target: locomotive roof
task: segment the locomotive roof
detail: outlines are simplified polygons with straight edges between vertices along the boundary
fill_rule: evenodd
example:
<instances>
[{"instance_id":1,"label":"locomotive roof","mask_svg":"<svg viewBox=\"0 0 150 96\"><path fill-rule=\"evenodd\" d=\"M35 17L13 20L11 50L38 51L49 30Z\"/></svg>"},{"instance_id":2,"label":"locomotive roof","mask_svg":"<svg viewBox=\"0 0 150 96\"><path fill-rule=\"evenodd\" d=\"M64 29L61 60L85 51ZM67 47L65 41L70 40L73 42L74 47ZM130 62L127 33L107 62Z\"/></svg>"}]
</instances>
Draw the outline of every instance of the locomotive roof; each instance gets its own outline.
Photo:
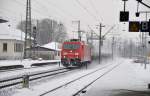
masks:
<instances>
[{"instance_id":1,"label":"locomotive roof","mask_svg":"<svg viewBox=\"0 0 150 96\"><path fill-rule=\"evenodd\" d=\"M69 42L76 43L74 42L78 43L77 42L85 45L89 45L85 42L84 41L80 41L79 39L69 39L71 40L67 40L63 43L67 43Z\"/></svg>"}]
</instances>

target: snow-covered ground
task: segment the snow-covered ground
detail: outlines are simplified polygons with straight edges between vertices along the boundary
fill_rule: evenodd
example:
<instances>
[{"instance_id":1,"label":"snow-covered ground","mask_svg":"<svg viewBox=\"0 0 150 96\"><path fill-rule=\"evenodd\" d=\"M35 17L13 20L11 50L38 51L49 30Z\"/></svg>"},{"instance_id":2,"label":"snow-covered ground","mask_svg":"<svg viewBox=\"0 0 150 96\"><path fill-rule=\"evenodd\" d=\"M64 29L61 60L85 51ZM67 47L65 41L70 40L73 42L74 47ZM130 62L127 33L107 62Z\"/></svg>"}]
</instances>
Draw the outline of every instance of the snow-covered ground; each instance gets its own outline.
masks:
<instances>
[{"instance_id":1,"label":"snow-covered ground","mask_svg":"<svg viewBox=\"0 0 150 96\"><path fill-rule=\"evenodd\" d=\"M23 60L0 60L0 67L5 66L9 66L18 65L22 65L25 67L23 68L27 68L31 67L32 64L36 63L40 63L53 62L60 62L60 60L34 60L27 59Z\"/></svg>"},{"instance_id":2,"label":"snow-covered ground","mask_svg":"<svg viewBox=\"0 0 150 96\"><path fill-rule=\"evenodd\" d=\"M150 83L150 64L147 64L147 69L144 69L144 65L137 63L133 63L132 60L128 60L128 58L123 64L114 70L110 73L105 76L97 81L91 86L87 89L87 93L82 95L87 96L150 96L150 94L145 95L138 92L145 92L149 91L150 92L150 89L149 90L147 84ZM135 93L132 93L133 92Z\"/></svg>"},{"instance_id":3,"label":"snow-covered ground","mask_svg":"<svg viewBox=\"0 0 150 96\"><path fill-rule=\"evenodd\" d=\"M125 90L126 91L130 90L133 91L150 91L148 88L147 90L147 84L150 83L150 64L147 64L147 69L144 69L144 65L142 65L138 63L132 63L134 62L130 59L127 59L119 58L113 61L109 61L106 63L105 61L98 65L96 62L93 62L95 67L94 68L91 64L88 68L89 69L81 68L83 69L70 73L72 74L67 74L63 76L60 76L57 78L50 79L45 82L35 85L29 87L31 88L16 89L11 96L38 96L41 94L66 83L84 75L94 71L95 70L101 68L105 66L109 66L104 69L98 71L93 74L80 79L75 82L71 84L66 85L58 90L51 92L43 96L73 96L71 95L78 91L86 85L88 84L98 77L102 75L107 71L111 69L116 65L120 63L122 63L120 65L106 75L99 79L94 83L86 89L87 92L83 94L80 94L80 96L138 96L136 95L114 95L121 92ZM148 95L138 95L141 96L150 96Z\"/></svg>"},{"instance_id":4,"label":"snow-covered ground","mask_svg":"<svg viewBox=\"0 0 150 96\"><path fill-rule=\"evenodd\" d=\"M66 76L62 77L58 79L57 78L53 80L49 80L49 82L44 82L46 83L35 86L32 86L28 89L18 89L16 93L16 94L12 95L15 96L39 96L41 94L50 90L52 90L52 89L65 84L68 82L80 77L84 75L94 71L105 66L111 65L109 67L94 73L95 74L91 75L85 77L81 79L76 82L72 83L71 85L69 84L59 90L58 89L55 93L55 90L54 92L47 95L48 96L71 96L71 94L72 94L90 82L95 79L100 75L104 74L105 72L109 70L117 64L120 62L112 61L114 62L109 62L106 64L102 64L98 65L95 67L81 70L77 72L71 73L73 74L69 74Z\"/></svg>"},{"instance_id":5,"label":"snow-covered ground","mask_svg":"<svg viewBox=\"0 0 150 96\"><path fill-rule=\"evenodd\" d=\"M65 68L63 66L59 66L58 64L54 65L41 67L37 67L33 68L35 67L32 68L19 70L11 71L6 72L8 71L0 73L0 80L4 80L8 78L21 77L19 76L27 75L35 73L43 72L51 70L57 70L55 69Z\"/></svg>"}]
</instances>

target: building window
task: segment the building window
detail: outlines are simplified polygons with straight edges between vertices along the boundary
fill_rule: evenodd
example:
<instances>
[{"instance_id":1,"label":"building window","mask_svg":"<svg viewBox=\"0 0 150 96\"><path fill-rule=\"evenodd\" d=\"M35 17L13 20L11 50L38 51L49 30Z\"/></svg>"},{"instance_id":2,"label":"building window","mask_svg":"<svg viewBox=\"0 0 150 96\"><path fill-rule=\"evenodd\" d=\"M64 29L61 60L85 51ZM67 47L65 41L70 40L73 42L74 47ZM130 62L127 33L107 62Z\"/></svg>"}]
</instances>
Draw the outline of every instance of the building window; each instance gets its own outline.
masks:
<instances>
[{"instance_id":1,"label":"building window","mask_svg":"<svg viewBox=\"0 0 150 96\"><path fill-rule=\"evenodd\" d=\"M15 43L14 47L14 51L17 52L23 52L23 44L17 43Z\"/></svg>"},{"instance_id":2,"label":"building window","mask_svg":"<svg viewBox=\"0 0 150 96\"><path fill-rule=\"evenodd\" d=\"M60 52L58 52L58 56L60 56Z\"/></svg>"},{"instance_id":3,"label":"building window","mask_svg":"<svg viewBox=\"0 0 150 96\"><path fill-rule=\"evenodd\" d=\"M7 52L7 43L3 43L3 52Z\"/></svg>"}]
</instances>

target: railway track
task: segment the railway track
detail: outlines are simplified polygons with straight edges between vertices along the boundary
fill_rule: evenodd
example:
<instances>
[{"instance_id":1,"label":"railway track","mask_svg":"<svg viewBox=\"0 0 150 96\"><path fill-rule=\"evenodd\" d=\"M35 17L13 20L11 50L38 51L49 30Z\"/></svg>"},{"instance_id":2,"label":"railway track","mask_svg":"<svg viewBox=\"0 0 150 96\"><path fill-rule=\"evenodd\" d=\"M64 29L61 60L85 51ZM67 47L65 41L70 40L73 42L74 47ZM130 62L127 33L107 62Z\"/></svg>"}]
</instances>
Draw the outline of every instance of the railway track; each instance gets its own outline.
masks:
<instances>
[{"instance_id":1,"label":"railway track","mask_svg":"<svg viewBox=\"0 0 150 96\"><path fill-rule=\"evenodd\" d=\"M71 69L65 68L62 68L58 69L52 70L41 72L40 72L36 73L38 72L29 74L27 75L30 77L29 80L30 81L36 80L42 78L52 76L63 73L65 73L73 70ZM2 80L0 80L0 89L1 89L12 86L19 84L20 84L24 81L21 80L23 80L23 76L18 76L16 77L10 78Z\"/></svg>"},{"instance_id":2,"label":"railway track","mask_svg":"<svg viewBox=\"0 0 150 96\"><path fill-rule=\"evenodd\" d=\"M106 75L107 74L120 65L121 64L119 64L115 66L101 75L97 78L88 84L78 91L71 96L76 96L80 94L81 93L85 93L87 91L85 89L87 88L99 79Z\"/></svg>"},{"instance_id":3,"label":"railway track","mask_svg":"<svg viewBox=\"0 0 150 96\"><path fill-rule=\"evenodd\" d=\"M38 96L51 96L49 94L58 90L64 87L66 87L66 84L68 88L68 85L76 82L77 81L78 81L83 78L93 74L108 67L112 65L108 65L103 67L102 67L94 71L89 73L77 78L66 83L57 87L43 93ZM101 78L110 72L121 64L120 62L119 64L118 64L114 66L110 69L106 71L95 79L93 80L91 80L93 81L89 83L74 93L73 94L72 96L76 96L80 94L81 93L87 92L84 90L99 79Z\"/></svg>"},{"instance_id":4,"label":"railway track","mask_svg":"<svg viewBox=\"0 0 150 96\"><path fill-rule=\"evenodd\" d=\"M24 68L23 65L19 65L9 66L4 66L1 68L0 69L0 73L5 72L10 72L20 70L28 69L37 68L51 66L55 65L60 62L48 62L46 63L34 63L30 66L32 67L26 68Z\"/></svg>"}]
</instances>

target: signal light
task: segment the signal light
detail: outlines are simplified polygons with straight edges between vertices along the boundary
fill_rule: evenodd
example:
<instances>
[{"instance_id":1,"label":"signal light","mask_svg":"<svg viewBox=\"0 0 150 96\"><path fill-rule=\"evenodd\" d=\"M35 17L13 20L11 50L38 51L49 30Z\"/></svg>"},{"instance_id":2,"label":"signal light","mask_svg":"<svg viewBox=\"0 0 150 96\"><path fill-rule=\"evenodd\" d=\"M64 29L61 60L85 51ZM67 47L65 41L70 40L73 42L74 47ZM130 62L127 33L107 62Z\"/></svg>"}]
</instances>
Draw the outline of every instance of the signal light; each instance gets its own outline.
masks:
<instances>
[{"instance_id":1,"label":"signal light","mask_svg":"<svg viewBox=\"0 0 150 96\"><path fill-rule=\"evenodd\" d=\"M149 18L148 26L149 28L148 27L149 37L150 35L150 20Z\"/></svg>"},{"instance_id":2,"label":"signal light","mask_svg":"<svg viewBox=\"0 0 150 96\"><path fill-rule=\"evenodd\" d=\"M140 28L141 32L149 32L149 22L147 21L142 21L141 23L141 27Z\"/></svg>"},{"instance_id":3,"label":"signal light","mask_svg":"<svg viewBox=\"0 0 150 96\"><path fill-rule=\"evenodd\" d=\"M142 0L141 0L137 0L135 1L142 2Z\"/></svg>"},{"instance_id":4,"label":"signal light","mask_svg":"<svg viewBox=\"0 0 150 96\"><path fill-rule=\"evenodd\" d=\"M139 32L140 28L140 22L136 21L130 21L129 24L129 32Z\"/></svg>"},{"instance_id":5,"label":"signal light","mask_svg":"<svg viewBox=\"0 0 150 96\"><path fill-rule=\"evenodd\" d=\"M120 22L128 22L129 20L129 11L120 11Z\"/></svg>"},{"instance_id":6,"label":"signal light","mask_svg":"<svg viewBox=\"0 0 150 96\"><path fill-rule=\"evenodd\" d=\"M138 12L136 12L136 17L139 17L140 13Z\"/></svg>"}]
</instances>

